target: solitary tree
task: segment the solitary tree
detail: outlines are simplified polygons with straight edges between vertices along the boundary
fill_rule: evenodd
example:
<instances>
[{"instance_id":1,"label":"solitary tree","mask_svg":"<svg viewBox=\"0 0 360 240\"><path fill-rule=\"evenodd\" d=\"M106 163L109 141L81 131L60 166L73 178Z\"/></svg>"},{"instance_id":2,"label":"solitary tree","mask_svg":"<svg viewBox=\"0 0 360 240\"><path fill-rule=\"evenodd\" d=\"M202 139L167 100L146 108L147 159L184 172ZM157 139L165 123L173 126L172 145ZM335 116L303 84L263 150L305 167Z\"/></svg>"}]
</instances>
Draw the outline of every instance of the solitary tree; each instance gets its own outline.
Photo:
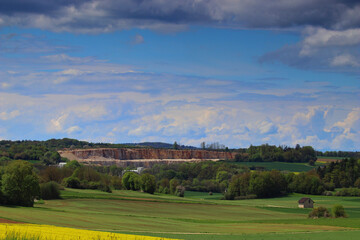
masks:
<instances>
[{"instance_id":1,"label":"solitary tree","mask_svg":"<svg viewBox=\"0 0 360 240\"><path fill-rule=\"evenodd\" d=\"M175 141L173 145L173 148L177 150L178 148L179 150L179 146L177 142Z\"/></svg>"},{"instance_id":2,"label":"solitary tree","mask_svg":"<svg viewBox=\"0 0 360 240\"><path fill-rule=\"evenodd\" d=\"M33 206L35 197L38 197L40 193L39 183L37 175L33 171L33 167L31 163L18 160L20 161L13 161L6 167L4 175L2 177L2 191L5 196L7 203L15 205L26 206Z\"/></svg>"}]
</instances>

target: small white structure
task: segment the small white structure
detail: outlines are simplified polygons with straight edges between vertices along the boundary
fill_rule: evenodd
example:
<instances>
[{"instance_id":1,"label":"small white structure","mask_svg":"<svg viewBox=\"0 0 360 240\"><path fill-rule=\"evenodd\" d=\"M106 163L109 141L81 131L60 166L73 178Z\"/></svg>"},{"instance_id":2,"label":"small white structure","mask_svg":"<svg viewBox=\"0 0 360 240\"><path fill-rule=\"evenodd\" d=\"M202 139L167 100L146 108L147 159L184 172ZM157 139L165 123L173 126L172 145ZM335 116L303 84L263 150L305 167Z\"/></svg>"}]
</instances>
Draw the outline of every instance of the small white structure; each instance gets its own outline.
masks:
<instances>
[{"instance_id":1,"label":"small white structure","mask_svg":"<svg viewBox=\"0 0 360 240\"><path fill-rule=\"evenodd\" d=\"M57 166L57 167L62 168L63 167L68 163L64 162L59 162Z\"/></svg>"},{"instance_id":2,"label":"small white structure","mask_svg":"<svg viewBox=\"0 0 360 240\"><path fill-rule=\"evenodd\" d=\"M124 170L122 173L122 175L127 172L134 172L138 174L142 174L141 173L144 169L144 167L137 167L137 169L135 170Z\"/></svg>"}]
</instances>

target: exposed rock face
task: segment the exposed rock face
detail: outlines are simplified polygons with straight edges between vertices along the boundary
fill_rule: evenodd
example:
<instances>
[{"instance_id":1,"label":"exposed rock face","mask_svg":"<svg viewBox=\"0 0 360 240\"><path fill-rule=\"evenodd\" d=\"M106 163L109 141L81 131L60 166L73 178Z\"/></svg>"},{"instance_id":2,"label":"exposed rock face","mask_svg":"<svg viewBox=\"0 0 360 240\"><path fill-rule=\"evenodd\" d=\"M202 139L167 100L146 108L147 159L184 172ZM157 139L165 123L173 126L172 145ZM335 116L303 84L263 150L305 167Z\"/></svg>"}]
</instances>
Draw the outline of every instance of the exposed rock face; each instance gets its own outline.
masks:
<instances>
[{"instance_id":1,"label":"exposed rock face","mask_svg":"<svg viewBox=\"0 0 360 240\"><path fill-rule=\"evenodd\" d=\"M118 149L108 148L104 148L100 149L80 149L59 151L60 155L71 160L76 160L80 162L91 164L109 165L113 165L113 164L124 167L131 165L149 167L154 164L159 163L165 163L167 164L177 162L199 161L206 160L234 159L236 153L230 152L211 151L203 150L182 150L160 149L136 149L122 148Z\"/></svg>"}]
</instances>

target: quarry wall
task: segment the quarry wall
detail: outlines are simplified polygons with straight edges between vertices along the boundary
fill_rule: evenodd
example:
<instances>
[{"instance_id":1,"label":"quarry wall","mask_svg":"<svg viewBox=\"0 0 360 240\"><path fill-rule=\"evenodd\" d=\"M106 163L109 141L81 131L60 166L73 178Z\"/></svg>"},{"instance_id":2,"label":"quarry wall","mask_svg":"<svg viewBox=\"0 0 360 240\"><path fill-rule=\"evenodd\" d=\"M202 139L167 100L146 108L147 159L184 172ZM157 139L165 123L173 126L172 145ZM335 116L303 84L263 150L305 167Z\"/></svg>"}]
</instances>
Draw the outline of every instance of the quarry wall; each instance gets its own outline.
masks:
<instances>
[{"instance_id":1,"label":"quarry wall","mask_svg":"<svg viewBox=\"0 0 360 240\"><path fill-rule=\"evenodd\" d=\"M126 167L130 165L138 167L150 167L154 164L159 163L163 163L168 164L176 162L189 162L209 160L218 161L216 160L231 159L235 159L235 152L200 150L184 150L162 149L141 148L137 149L125 148L99 148L97 149L76 149L59 151L60 155L69 159L70 160L76 160L85 164L110 165L116 165Z\"/></svg>"}]
</instances>

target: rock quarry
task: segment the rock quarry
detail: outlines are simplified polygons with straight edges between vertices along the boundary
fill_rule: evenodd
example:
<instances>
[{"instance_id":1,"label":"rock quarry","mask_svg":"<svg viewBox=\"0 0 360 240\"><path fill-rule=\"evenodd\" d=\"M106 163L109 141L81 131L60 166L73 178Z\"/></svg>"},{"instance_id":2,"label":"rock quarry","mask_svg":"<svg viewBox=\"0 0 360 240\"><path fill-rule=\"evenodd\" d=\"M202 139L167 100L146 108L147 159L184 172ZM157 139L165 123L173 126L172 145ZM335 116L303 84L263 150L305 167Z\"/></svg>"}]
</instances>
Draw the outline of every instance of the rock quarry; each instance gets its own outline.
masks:
<instances>
[{"instance_id":1,"label":"rock quarry","mask_svg":"<svg viewBox=\"0 0 360 240\"><path fill-rule=\"evenodd\" d=\"M70 160L76 160L82 163L106 166L115 165L122 167L132 166L139 167L150 167L155 164L160 163L169 164L177 162L192 162L210 160L215 161L235 158L235 152L216 151L204 150L183 150L163 149L141 148L137 148L133 149L129 148L99 148L97 149L75 149L58 151L60 155L69 159Z\"/></svg>"}]
</instances>

